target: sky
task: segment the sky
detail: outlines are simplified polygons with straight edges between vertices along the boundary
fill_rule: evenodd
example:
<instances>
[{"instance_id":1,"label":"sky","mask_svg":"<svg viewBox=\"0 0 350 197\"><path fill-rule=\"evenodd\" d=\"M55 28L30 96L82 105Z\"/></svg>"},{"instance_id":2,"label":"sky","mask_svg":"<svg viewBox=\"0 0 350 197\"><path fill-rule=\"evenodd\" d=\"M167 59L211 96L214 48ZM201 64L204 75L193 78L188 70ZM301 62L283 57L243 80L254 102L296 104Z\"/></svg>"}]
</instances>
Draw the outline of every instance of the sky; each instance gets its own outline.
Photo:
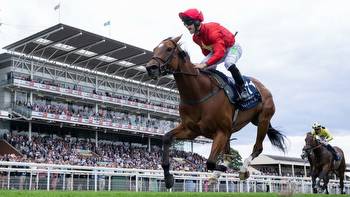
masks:
<instances>
[{"instance_id":1,"label":"sky","mask_svg":"<svg viewBox=\"0 0 350 197\"><path fill-rule=\"evenodd\" d=\"M88 0L28 0L24 1L16 0L0 0L0 48L54 25L59 22L149 50L153 49L162 40L168 37L183 35L181 40L183 48L189 52L193 63L200 62L203 57L198 46L193 43L191 36L178 17L178 13L189 8L196 8L202 11L204 15L204 22L218 22L233 32L238 31L236 39L243 49L243 54L237 65L243 74L257 78L272 92L276 107L276 112L272 120L272 125L276 128L283 131L288 138L288 152L284 154L273 148L266 137L263 154L283 155L293 157L299 157L303 146L306 132L310 131L312 123L316 121L329 128L335 139L330 144L339 146L344 150L346 158L350 158L350 123L349 119L350 107L348 99L350 97L349 82L350 67L348 58L350 54L350 2L346 0L336 0L332 1L320 0L288 0L284 1L276 0L233 0L229 1L217 0L160 0L142 1L130 0L126 1ZM244 158L249 156L255 142L256 127L249 125L232 136L239 138L231 144ZM210 145L194 145L194 151L207 156L210 150ZM224 67L220 65L219 70L228 74ZM106 27L102 24L110 20L111 25ZM60 2L60 10L54 9Z\"/></svg>"}]
</instances>

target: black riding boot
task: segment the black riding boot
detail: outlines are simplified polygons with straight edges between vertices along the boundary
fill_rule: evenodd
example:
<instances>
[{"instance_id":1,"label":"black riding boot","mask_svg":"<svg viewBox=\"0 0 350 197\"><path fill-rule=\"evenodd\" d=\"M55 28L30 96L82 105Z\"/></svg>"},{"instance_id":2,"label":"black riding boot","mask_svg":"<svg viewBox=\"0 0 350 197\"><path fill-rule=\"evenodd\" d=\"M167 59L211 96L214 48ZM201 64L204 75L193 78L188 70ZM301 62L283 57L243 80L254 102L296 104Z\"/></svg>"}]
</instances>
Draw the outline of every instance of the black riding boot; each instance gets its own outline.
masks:
<instances>
[{"instance_id":1,"label":"black riding boot","mask_svg":"<svg viewBox=\"0 0 350 197\"><path fill-rule=\"evenodd\" d=\"M233 64L228 69L231 73L233 78L238 86L238 91L242 100L244 100L248 98L249 96L249 94L244 85L244 81L240 72L236 66L237 65Z\"/></svg>"},{"instance_id":2,"label":"black riding boot","mask_svg":"<svg viewBox=\"0 0 350 197\"><path fill-rule=\"evenodd\" d=\"M340 158L338 154L333 147L329 144L328 143L327 148L332 154L335 160L338 161L340 160Z\"/></svg>"}]
</instances>

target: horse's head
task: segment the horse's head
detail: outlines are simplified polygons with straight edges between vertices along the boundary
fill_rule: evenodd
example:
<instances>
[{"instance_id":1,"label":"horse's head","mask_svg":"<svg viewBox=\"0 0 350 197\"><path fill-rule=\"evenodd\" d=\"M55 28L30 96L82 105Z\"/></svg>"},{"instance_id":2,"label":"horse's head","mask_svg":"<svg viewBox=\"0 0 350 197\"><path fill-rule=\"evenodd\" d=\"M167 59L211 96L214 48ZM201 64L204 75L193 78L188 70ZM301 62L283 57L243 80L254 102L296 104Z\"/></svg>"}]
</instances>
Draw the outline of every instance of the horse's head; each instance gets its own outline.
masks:
<instances>
[{"instance_id":1,"label":"horse's head","mask_svg":"<svg viewBox=\"0 0 350 197\"><path fill-rule=\"evenodd\" d=\"M303 148L303 153L301 157L304 159L306 157L310 155L312 150L314 149L319 145L320 145L319 141L315 138L316 137L312 135L311 132L308 132L305 139L305 146Z\"/></svg>"},{"instance_id":2,"label":"horse's head","mask_svg":"<svg viewBox=\"0 0 350 197\"><path fill-rule=\"evenodd\" d=\"M180 59L178 54L183 52L178 46L178 41L180 40L181 36L179 36L175 38L169 38L162 41L153 51L154 54L150 61L146 64L146 69L149 76L154 79L158 78L158 77L173 73L175 71L179 69L179 63Z\"/></svg>"},{"instance_id":3,"label":"horse's head","mask_svg":"<svg viewBox=\"0 0 350 197\"><path fill-rule=\"evenodd\" d=\"M308 132L305 139L305 146L306 148L310 148L310 149L315 147L319 145L319 142L314 135L313 136L311 132Z\"/></svg>"}]
</instances>

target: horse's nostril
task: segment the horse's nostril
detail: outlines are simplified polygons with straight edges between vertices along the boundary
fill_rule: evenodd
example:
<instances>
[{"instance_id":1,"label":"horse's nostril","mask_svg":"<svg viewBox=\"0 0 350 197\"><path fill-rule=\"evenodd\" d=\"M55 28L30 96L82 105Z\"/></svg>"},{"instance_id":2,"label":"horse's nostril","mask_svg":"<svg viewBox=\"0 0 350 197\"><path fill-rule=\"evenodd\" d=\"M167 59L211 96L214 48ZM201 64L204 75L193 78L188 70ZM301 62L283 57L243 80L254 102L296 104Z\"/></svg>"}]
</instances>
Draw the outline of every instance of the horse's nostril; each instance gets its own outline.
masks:
<instances>
[{"instance_id":1,"label":"horse's nostril","mask_svg":"<svg viewBox=\"0 0 350 197\"><path fill-rule=\"evenodd\" d=\"M155 70L158 69L157 65L151 65L150 68L151 70Z\"/></svg>"},{"instance_id":2,"label":"horse's nostril","mask_svg":"<svg viewBox=\"0 0 350 197\"><path fill-rule=\"evenodd\" d=\"M146 69L149 73L150 72L157 69L157 66L155 65L149 65L151 66L147 66Z\"/></svg>"}]
</instances>

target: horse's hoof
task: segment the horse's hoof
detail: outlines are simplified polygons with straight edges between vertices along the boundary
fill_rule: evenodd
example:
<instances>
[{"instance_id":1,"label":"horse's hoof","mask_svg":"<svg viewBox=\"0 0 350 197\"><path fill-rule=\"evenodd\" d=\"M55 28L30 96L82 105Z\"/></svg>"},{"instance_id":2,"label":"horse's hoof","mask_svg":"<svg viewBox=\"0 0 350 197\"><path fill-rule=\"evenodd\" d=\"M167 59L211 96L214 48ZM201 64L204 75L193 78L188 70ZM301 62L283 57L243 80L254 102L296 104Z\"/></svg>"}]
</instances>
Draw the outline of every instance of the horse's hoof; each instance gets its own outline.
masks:
<instances>
[{"instance_id":1,"label":"horse's hoof","mask_svg":"<svg viewBox=\"0 0 350 197\"><path fill-rule=\"evenodd\" d=\"M172 174L168 174L170 175L165 176L165 185L167 189L169 189L173 187L174 183L174 176Z\"/></svg>"},{"instance_id":2,"label":"horse's hoof","mask_svg":"<svg viewBox=\"0 0 350 197\"><path fill-rule=\"evenodd\" d=\"M244 172L239 172L239 176L240 180L244 180L248 179L250 175L249 172L250 171L246 171Z\"/></svg>"},{"instance_id":3,"label":"horse's hoof","mask_svg":"<svg viewBox=\"0 0 350 197\"><path fill-rule=\"evenodd\" d=\"M317 191L317 193L322 193L320 194L324 193L325 195L325 192L322 188L318 188Z\"/></svg>"},{"instance_id":4,"label":"horse's hoof","mask_svg":"<svg viewBox=\"0 0 350 197\"><path fill-rule=\"evenodd\" d=\"M214 177L210 177L208 180L208 185L211 186L209 185L214 185L218 183L218 179Z\"/></svg>"},{"instance_id":5,"label":"horse's hoof","mask_svg":"<svg viewBox=\"0 0 350 197\"><path fill-rule=\"evenodd\" d=\"M226 172L227 171L227 167L223 165L217 165L216 170L223 172Z\"/></svg>"}]
</instances>

